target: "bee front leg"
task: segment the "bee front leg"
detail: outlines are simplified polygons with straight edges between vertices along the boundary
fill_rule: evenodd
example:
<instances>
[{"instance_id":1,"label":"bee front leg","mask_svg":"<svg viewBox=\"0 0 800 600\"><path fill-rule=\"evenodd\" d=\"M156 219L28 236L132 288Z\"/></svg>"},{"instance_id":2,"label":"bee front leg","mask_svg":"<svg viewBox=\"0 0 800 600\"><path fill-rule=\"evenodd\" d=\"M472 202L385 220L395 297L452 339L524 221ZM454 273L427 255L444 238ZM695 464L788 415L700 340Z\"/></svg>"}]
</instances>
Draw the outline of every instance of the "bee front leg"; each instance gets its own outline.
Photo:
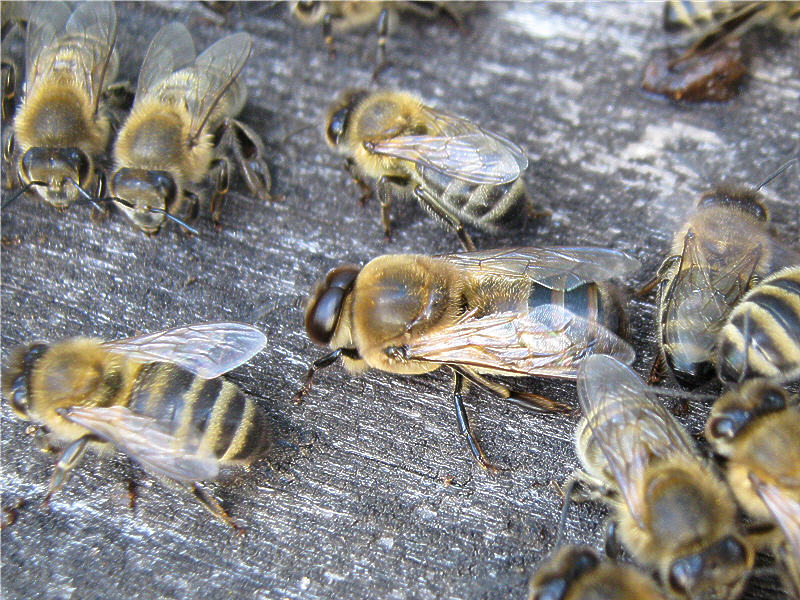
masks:
<instances>
[{"instance_id":1,"label":"bee front leg","mask_svg":"<svg viewBox=\"0 0 800 600\"><path fill-rule=\"evenodd\" d=\"M345 161L345 169L355 184L358 185L362 192L362 194L359 199L359 201L363 206L369 199L373 193L372 189L366 181L362 179L356 168L354 160L348 157Z\"/></svg>"},{"instance_id":2,"label":"bee front leg","mask_svg":"<svg viewBox=\"0 0 800 600\"><path fill-rule=\"evenodd\" d=\"M451 212L445 207L431 194L417 185L414 190L414 196L420 203L438 217L446 224L454 230L466 252L471 252L476 250L475 246L458 217Z\"/></svg>"},{"instance_id":3,"label":"bee front leg","mask_svg":"<svg viewBox=\"0 0 800 600\"><path fill-rule=\"evenodd\" d=\"M484 452L472 430L464 404L462 395L464 384L464 376L459 372L454 370L454 384L453 399L456 411L456 415L460 434L466 438L470 449L475 459L479 465L491 473L496 474L505 470L489 462Z\"/></svg>"},{"instance_id":4,"label":"bee front leg","mask_svg":"<svg viewBox=\"0 0 800 600\"><path fill-rule=\"evenodd\" d=\"M47 506L53 494L66 484L71 476L73 470L79 463L85 452L88 442L98 440L93 434L87 434L70 443L62 452L56 464L48 491L41 505L43 507Z\"/></svg>"},{"instance_id":5,"label":"bee front leg","mask_svg":"<svg viewBox=\"0 0 800 600\"><path fill-rule=\"evenodd\" d=\"M262 201L272 201L276 199L271 196L271 178L269 169L263 157L265 153L261 138L249 127L236 119L227 119L223 124L224 132L220 146L224 146L230 150L244 177L246 185L252 194Z\"/></svg>"},{"instance_id":6,"label":"bee front leg","mask_svg":"<svg viewBox=\"0 0 800 600\"><path fill-rule=\"evenodd\" d=\"M377 183L377 190L378 198L381 204L381 214L385 235L387 241L391 241L391 230L390 213L393 185L400 186L406 186L409 181L405 178L394 176L382 176Z\"/></svg>"},{"instance_id":7,"label":"bee front leg","mask_svg":"<svg viewBox=\"0 0 800 600\"><path fill-rule=\"evenodd\" d=\"M530 411L537 412L569 412L572 410L569 406L540 395L536 394L518 391L512 389L499 383L487 379L471 369L464 367L457 367L458 371L469 380L475 383L510 403Z\"/></svg>"},{"instance_id":8,"label":"bee front leg","mask_svg":"<svg viewBox=\"0 0 800 600\"><path fill-rule=\"evenodd\" d=\"M195 483L189 483L184 486L209 512L224 523L232 528L240 535L244 534L246 530L235 522L224 509L215 497Z\"/></svg>"},{"instance_id":9,"label":"bee front leg","mask_svg":"<svg viewBox=\"0 0 800 600\"><path fill-rule=\"evenodd\" d=\"M209 207L212 221L217 228L221 228L221 223L222 213L224 206L225 197L229 189L230 177L230 163L227 158L223 157L215 160L212 164L212 171L214 174L215 184Z\"/></svg>"}]
</instances>

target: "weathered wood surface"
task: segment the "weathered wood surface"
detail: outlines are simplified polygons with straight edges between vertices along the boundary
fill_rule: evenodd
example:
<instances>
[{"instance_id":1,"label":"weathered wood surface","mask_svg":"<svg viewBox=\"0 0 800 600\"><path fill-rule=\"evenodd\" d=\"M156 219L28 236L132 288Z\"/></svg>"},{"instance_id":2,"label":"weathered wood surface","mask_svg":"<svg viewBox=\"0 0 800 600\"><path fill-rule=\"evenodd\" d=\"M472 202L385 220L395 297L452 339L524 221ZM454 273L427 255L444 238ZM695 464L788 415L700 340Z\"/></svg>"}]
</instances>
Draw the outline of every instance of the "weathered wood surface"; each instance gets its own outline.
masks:
<instances>
[{"instance_id":1,"label":"weathered wood surface","mask_svg":"<svg viewBox=\"0 0 800 600\"><path fill-rule=\"evenodd\" d=\"M328 57L319 30L297 27L284 7L251 4L234 9L222 24L207 22L195 8L120 3L122 75L133 81L148 41L159 26L175 18L187 21L200 49L233 30L245 29L257 40L244 74L251 93L243 118L265 137L278 203L261 206L237 182L229 198L223 231L217 232L203 215L200 237L188 238L173 227L149 240L118 215L97 224L79 207L60 214L27 198L3 214L2 236L20 243L2 246L2 355L19 342L87 334L113 338L194 322L228 319L250 321L269 332L269 348L232 375L269 412L279 444L241 480L212 488L248 534L239 538L210 518L193 500L134 469L124 457L89 457L48 509L39 509L54 459L35 450L25 425L2 407L2 505L29 498L15 524L2 534L2 585L4 598L525 598L527 577L553 546L560 498L551 482L563 482L577 465L570 438L578 417L528 415L476 391L467 398L476 431L490 457L511 470L494 477L477 468L457 431L445 373L409 380L374 372L353 378L337 367L323 374L303 406L290 402L309 360L321 353L303 334L302 311L308 291L330 267L390 252L440 252L457 250L455 236L444 234L415 204L396 204L394 241L383 241L376 201L359 207L358 191L320 137L325 105L345 86L369 85L376 38L371 30L338 36L336 58ZM466 116L519 142L530 152L531 166L525 176L534 200L554 211L550 221L500 238L476 233L478 247L532 244L599 244L635 253L646 266L631 285L651 277L694 198L712 182L731 177L755 184L798 150L798 40L760 35L761 50L742 94L728 104L679 106L642 95L637 84L650 48L666 43L658 4L497 5L469 17L465 33L448 22L403 18L390 38L389 53L395 65L382 75L382 84L416 91L430 102ZM777 234L797 243L800 187L796 170L776 179L767 189ZM654 306L650 300L630 304L638 370L644 373L652 359ZM589 502L572 510L566 537L600 545L604 510ZM529 387L576 406L574 384L531 382ZM685 422L694 434L700 430L707 407L695 402ZM135 511L127 507L125 479L134 472L140 483ZM774 597L774 581L759 579L749 597Z\"/></svg>"}]
</instances>

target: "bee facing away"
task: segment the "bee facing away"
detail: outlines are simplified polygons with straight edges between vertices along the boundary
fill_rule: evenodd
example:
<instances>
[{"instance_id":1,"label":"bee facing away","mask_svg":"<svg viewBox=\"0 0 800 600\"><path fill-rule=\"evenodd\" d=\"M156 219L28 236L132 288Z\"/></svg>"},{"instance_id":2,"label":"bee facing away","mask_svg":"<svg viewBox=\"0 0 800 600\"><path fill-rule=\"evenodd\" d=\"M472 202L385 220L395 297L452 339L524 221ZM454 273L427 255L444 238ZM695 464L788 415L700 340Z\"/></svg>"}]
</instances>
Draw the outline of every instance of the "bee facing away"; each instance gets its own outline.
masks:
<instances>
[{"instance_id":1,"label":"bee facing away","mask_svg":"<svg viewBox=\"0 0 800 600\"><path fill-rule=\"evenodd\" d=\"M796 593L800 593L800 408L797 397L791 396L778 385L763 379L751 379L736 389L728 391L714 403L706 425L705 436L716 452L727 459L726 468L728 481L741 506L752 516L761 521L777 525L778 531L769 544L785 567L786 585Z\"/></svg>"},{"instance_id":2,"label":"bee facing away","mask_svg":"<svg viewBox=\"0 0 800 600\"><path fill-rule=\"evenodd\" d=\"M658 318L660 353L651 373L651 381L656 380L666 364L680 381L689 382L704 378L713 372L714 350L719 332L732 309L756 281L771 271L794 261L792 252L776 243L767 228L769 216L763 197L758 191L762 185L755 189L722 185L702 195L693 214L675 235L671 253L663 262L655 278L642 289L643 294L658 285Z\"/></svg>"},{"instance_id":3,"label":"bee facing away","mask_svg":"<svg viewBox=\"0 0 800 600\"><path fill-rule=\"evenodd\" d=\"M96 157L106 149L110 133L110 124L102 100L104 91L117 74L118 61L114 49L117 32L117 21L113 6L106 2L91 2L80 4L71 15L67 4L42 2L32 8L29 16L26 43L26 77L24 98L17 111L13 126L13 135L4 149L7 161L13 161L16 175L25 190L32 186L43 200L58 208L65 208L77 200L82 191L96 182Z\"/></svg>"},{"instance_id":4,"label":"bee facing away","mask_svg":"<svg viewBox=\"0 0 800 600\"><path fill-rule=\"evenodd\" d=\"M773 274L751 289L731 312L719 335L716 358L717 371L721 380L728 383L741 382L754 377L763 377L778 381L788 381L800 378L800 262L798 266L788 267Z\"/></svg>"},{"instance_id":5,"label":"bee facing away","mask_svg":"<svg viewBox=\"0 0 800 600\"><path fill-rule=\"evenodd\" d=\"M541 566L530 580L528 600L667 600L653 580L634 568L624 564L601 560L597 553L587 547L565 546Z\"/></svg>"},{"instance_id":6,"label":"bee facing away","mask_svg":"<svg viewBox=\"0 0 800 600\"><path fill-rule=\"evenodd\" d=\"M506 138L483 129L466 119L428 107L413 95L404 92L351 90L343 94L330 109L326 122L326 138L329 145L345 156L347 169L365 192L365 199L371 192L364 178L376 180L385 234L390 237L390 204L398 194L413 197L429 212L456 232L465 250L474 250L474 246L462 223L495 233L503 225L513 220L528 203L521 175L528 166L528 159L521 148Z\"/></svg>"},{"instance_id":7,"label":"bee facing away","mask_svg":"<svg viewBox=\"0 0 800 600\"><path fill-rule=\"evenodd\" d=\"M66 447L59 457L45 502L67 481L89 445L107 442L141 464L148 472L175 481L188 489L211 513L233 527L238 528L215 499L198 485L199 481L214 480L237 468L251 463L262 454L268 444L266 414L236 386L219 376L245 362L262 349L267 339L258 329L239 323L214 323L189 326L112 342L80 337L51 344L35 343L15 350L3 375L3 392L18 417L42 425L52 443Z\"/></svg>"},{"instance_id":8,"label":"bee facing away","mask_svg":"<svg viewBox=\"0 0 800 600\"><path fill-rule=\"evenodd\" d=\"M576 431L576 449L585 472L578 477L602 492L613 512L611 530L637 561L657 569L660 580L669 594L677 599L732 600L739 596L754 562L754 552L749 542L737 529L735 504L728 489L699 455L688 435L632 370L612 357L595 355L584 361L579 369L577 380L579 399L584 416Z\"/></svg>"},{"instance_id":9,"label":"bee facing away","mask_svg":"<svg viewBox=\"0 0 800 600\"><path fill-rule=\"evenodd\" d=\"M119 133L114 149L115 170L109 183L112 198L118 202L126 215L146 233L156 233L167 218L181 222L174 215L181 214L193 219L197 212L202 185L210 178L214 180L214 189L210 202L212 221L219 224L232 168L227 153L229 149L241 169L248 187L259 199L269 199L270 178L268 169L262 158L263 146L257 135L248 127L232 118L241 111L246 99L246 88L239 75L250 54L251 40L247 33L233 34L215 43L200 55L196 55L191 36L183 24L173 23L163 26L149 46L140 71L133 108Z\"/></svg>"},{"instance_id":10,"label":"bee facing away","mask_svg":"<svg viewBox=\"0 0 800 600\"><path fill-rule=\"evenodd\" d=\"M305 313L305 327L310 338L318 344L327 345L334 351L313 363L297 399L309 391L314 373L341 358L351 373L373 368L397 374L420 375L447 365L454 373L454 399L460 433L465 436L476 460L486 469L497 470L486 459L470 428L462 397L464 378L521 407L538 411L563 410L567 407L542 396L516 391L486 378L482 374L513 376L542 376L574 379L578 363L593 353L608 353L630 363L634 357L633 349L616 334L624 335L626 320L617 288L605 280L626 275L637 269L639 262L619 252L600 248L515 248L437 256L413 255L385 255L374 259L363 267L343 266L330 271L314 294Z\"/></svg>"}]
</instances>

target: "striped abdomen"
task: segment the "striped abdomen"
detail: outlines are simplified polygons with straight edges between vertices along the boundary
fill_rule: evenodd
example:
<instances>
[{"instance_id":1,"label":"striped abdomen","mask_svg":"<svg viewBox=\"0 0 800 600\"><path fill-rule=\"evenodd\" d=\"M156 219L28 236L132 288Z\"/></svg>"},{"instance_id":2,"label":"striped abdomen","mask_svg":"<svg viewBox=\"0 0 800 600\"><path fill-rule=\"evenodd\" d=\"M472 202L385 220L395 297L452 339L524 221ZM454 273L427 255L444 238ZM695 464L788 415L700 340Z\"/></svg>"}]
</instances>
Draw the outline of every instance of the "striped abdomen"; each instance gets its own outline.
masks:
<instances>
[{"instance_id":1,"label":"striped abdomen","mask_svg":"<svg viewBox=\"0 0 800 600\"><path fill-rule=\"evenodd\" d=\"M627 318L621 300L619 292L613 284L607 283L587 283L568 291L552 289L538 284L532 284L528 302L529 308L550 304L562 306L574 314L588 320L593 323L599 323L623 338L627 336Z\"/></svg>"},{"instance_id":2,"label":"striped abdomen","mask_svg":"<svg viewBox=\"0 0 800 600\"><path fill-rule=\"evenodd\" d=\"M734 309L719 335L717 353L717 369L722 381L739 382L756 377L791 379L800 376L800 265L777 272L752 289Z\"/></svg>"},{"instance_id":3,"label":"striped abdomen","mask_svg":"<svg viewBox=\"0 0 800 600\"><path fill-rule=\"evenodd\" d=\"M417 174L423 186L447 208L451 211L463 222L485 231L496 233L505 225L509 225L519 216L528 202L524 184L521 178L509 183L498 185L475 184L454 178L422 165L416 165Z\"/></svg>"},{"instance_id":4,"label":"striped abdomen","mask_svg":"<svg viewBox=\"0 0 800 600\"><path fill-rule=\"evenodd\" d=\"M176 365L169 363L149 363L140 368L127 406L131 411L155 418L179 440L194 444L199 440L200 447L210 449L223 467L225 463L247 464L257 458L266 449L268 432L265 413L234 384L221 378L203 379Z\"/></svg>"}]
</instances>

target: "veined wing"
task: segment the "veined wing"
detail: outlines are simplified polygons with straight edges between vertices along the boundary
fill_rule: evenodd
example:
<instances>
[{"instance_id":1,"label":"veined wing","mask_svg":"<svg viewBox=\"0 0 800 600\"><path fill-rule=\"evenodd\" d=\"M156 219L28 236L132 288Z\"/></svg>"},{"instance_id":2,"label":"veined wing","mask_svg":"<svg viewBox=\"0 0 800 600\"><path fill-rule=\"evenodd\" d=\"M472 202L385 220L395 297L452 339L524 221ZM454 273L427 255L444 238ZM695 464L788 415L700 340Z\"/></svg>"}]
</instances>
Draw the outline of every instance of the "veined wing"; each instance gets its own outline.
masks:
<instances>
[{"instance_id":1,"label":"veined wing","mask_svg":"<svg viewBox=\"0 0 800 600\"><path fill-rule=\"evenodd\" d=\"M203 378L210 379L221 375L246 362L266 345L266 336L259 330L247 324L231 322L221 322L188 326L106 343L104 345L108 350L125 354L133 359L145 362L170 362L178 365Z\"/></svg>"},{"instance_id":2,"label":"veined wing","mask_svg":"<svg viewBox=\"0 0 800 600\"><path fill-rule=\"evenodd\" d=\"M369 143L368 149L375 153L408 160L431 168L454 178L477 184L499 185L515 181L528 166L528 160L523 150L513 142L504 137L481 128L467 119L422 106L435 133L428 135L412 135L396 136Z\"/></svg>"},{"instance_id":3,"label":"veined wing","mask_svg":"<svg viewBox=\"0 0 800 600\"><path fill-rule=\"evenodd\" d=\"M143 465L146 470L180 481L202 481L216 478L219 472L219 465L211 450L202 445L202 436L198 430L190 430L182 433L180 438L175 435L169 424L152 417L138 414L123 406L101 407L76 407L59 410L65 418L87 429L105 441L110 443Z\"/></svg>"},{"instance_id":4,"label":"veined wing","mask_svg":"<svg viewBox=\"0 0 800 600\"><path fill-rule=\"evenodd\" d=\"M750 480L759 496L765 504L782 531L798 565L800 565L800 503L790 497L778 488L762 481L751 472Z\"/></svg>"},{"instance_id":5,"label":"veined wing","mask_svg":"<svg viewBox=\"0 0 800 600\"><path fill-rule=\"evenodd\" d=\"M152 40L145 55L139 75L135 98L137 103L149 93L161 81L176 71L192 63L197 56L191 35L186 27L180 23L173 22L162 27Z\"/></svg>"},{"instance_id":6,"label":"veined wing","mask_svg":"<svg viewBox=\"0 0 800 600\"><path fill-rule=\"evenodd\" d=\"M634 352L630 345L602 325L588 321L557 305L543 305L534 308L527 314L508 312L479 317L467 314L455 324L418 336L399 350L404 359L471 366L479 371L499 372L523 376L539 375L574 379L580 362L594 353L610 354L629 364L634 358Z\"/></svg>"},{"instance_id":7,"label":"veined wing","mask_svg":"<svg viewBox=\"0 0 800 600\"><path fill-rule=\"evenodd\" d=\"M693 460L697 455L692 443L683 429L653 395L638 376L628 367L612 357L597 354L586 359L580 367L577 379L577 386L580 404L591 432L606 459L631 514L638 524L644 528L641 478L646 468L652 461L683 453Z\"/></svg>"},{"instance_id":8,"label":"veined wing","mask_svg":"<svg viewBox=\"0 0 800 600\"><path fill-rule=\"evenodd\" d=\"M62 33L71 13L70 7L64 2L37 2L31 9L28 20L26 39L26 87L29 92L39 77L46 72L49 72L52 64L52 54L43 51L51 47Z\"/></svg>"},{"instance_id":9,"label":"veined wing","mask_svg":"<svg viewBox=\"0 0 800 600\"><path fill-rule=\"evenodd\" d=\"M612 249L585 247L518 247L495 250L450 254L437 257L468 271L470 275L478 277L489 275L504 277L521 277L526 278L551 289L563 289L568 291L588 282L596 282L631 274L640 268L639 261L621 252Z\"/></svg>"}]
</instances>

